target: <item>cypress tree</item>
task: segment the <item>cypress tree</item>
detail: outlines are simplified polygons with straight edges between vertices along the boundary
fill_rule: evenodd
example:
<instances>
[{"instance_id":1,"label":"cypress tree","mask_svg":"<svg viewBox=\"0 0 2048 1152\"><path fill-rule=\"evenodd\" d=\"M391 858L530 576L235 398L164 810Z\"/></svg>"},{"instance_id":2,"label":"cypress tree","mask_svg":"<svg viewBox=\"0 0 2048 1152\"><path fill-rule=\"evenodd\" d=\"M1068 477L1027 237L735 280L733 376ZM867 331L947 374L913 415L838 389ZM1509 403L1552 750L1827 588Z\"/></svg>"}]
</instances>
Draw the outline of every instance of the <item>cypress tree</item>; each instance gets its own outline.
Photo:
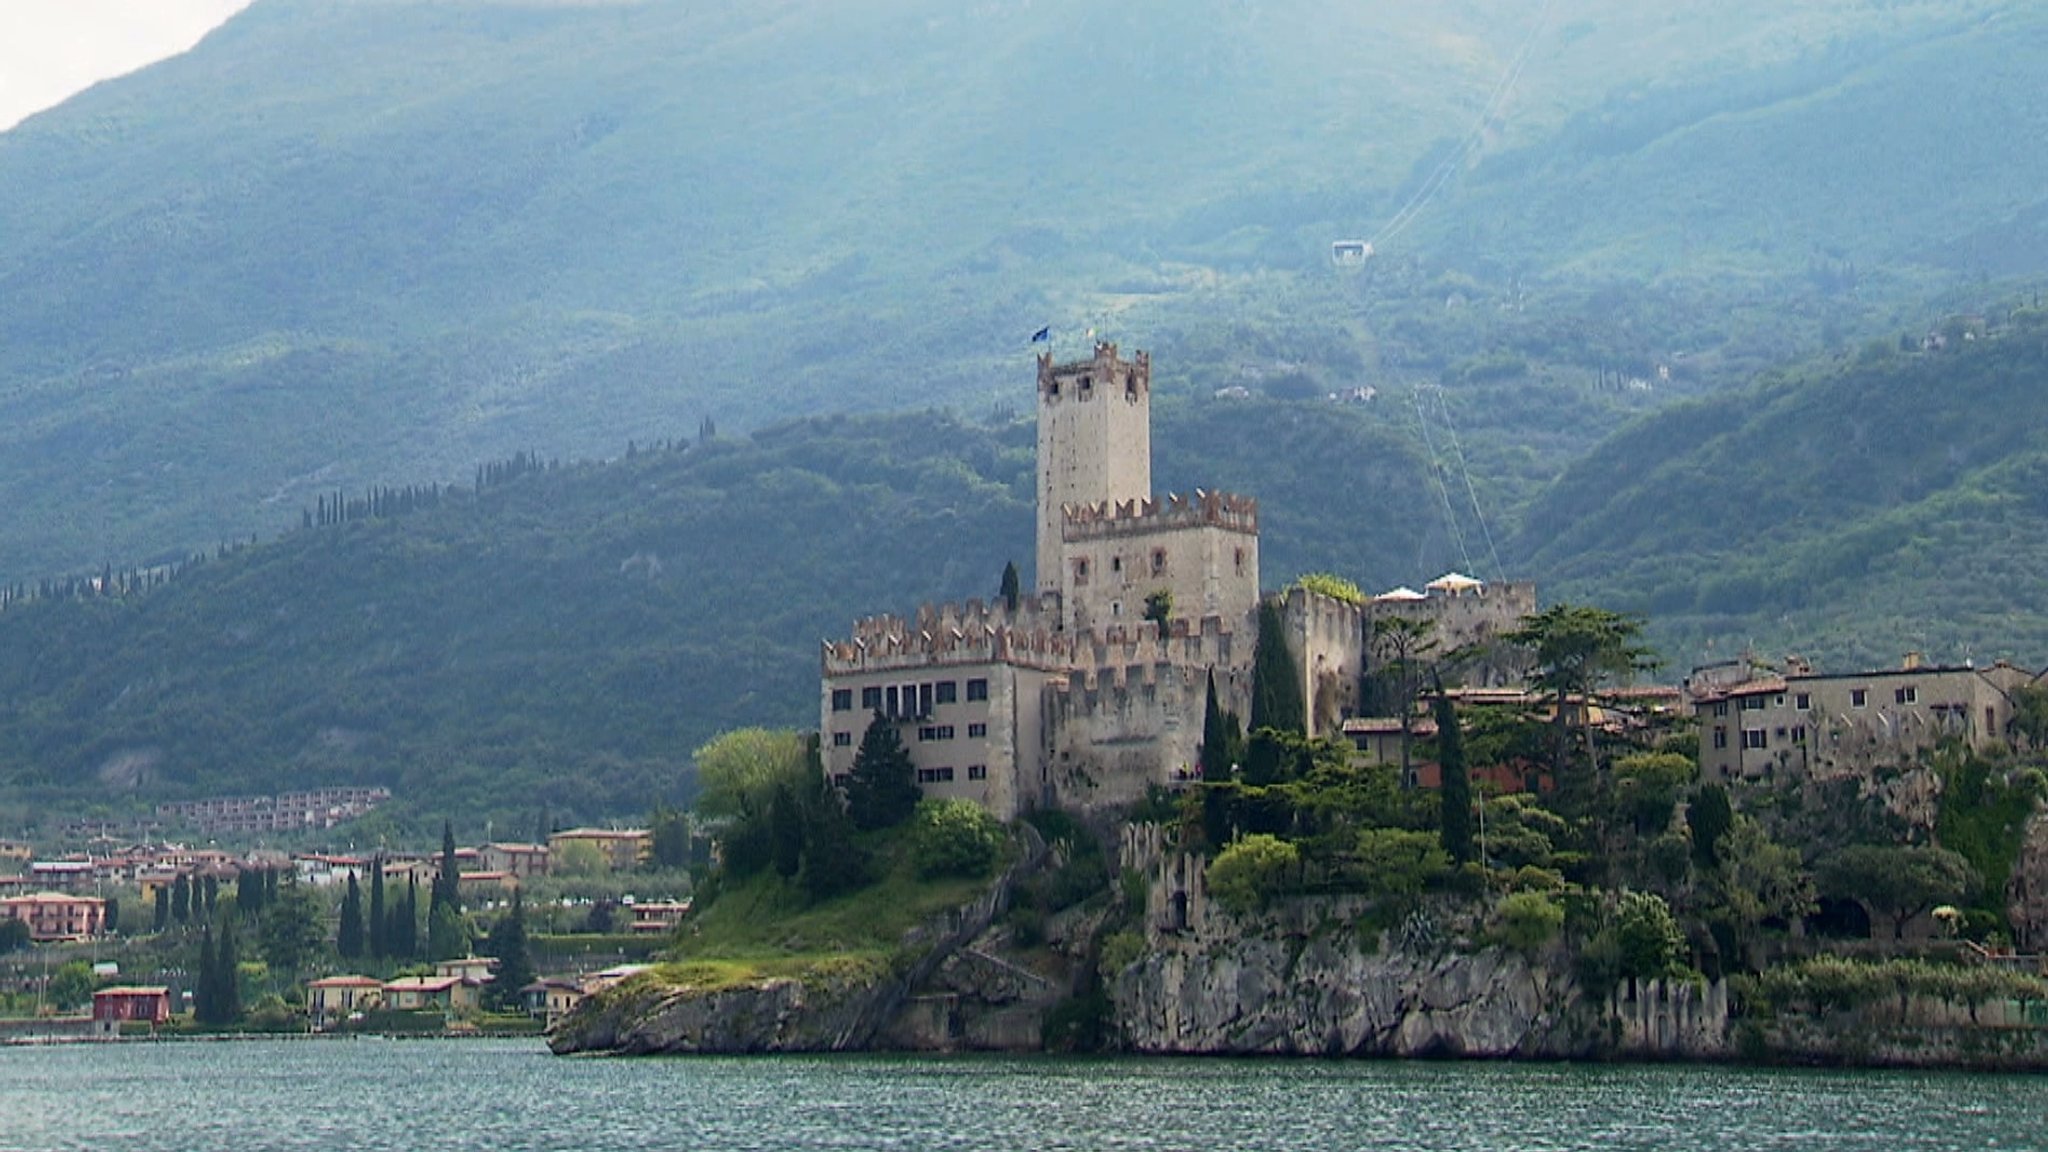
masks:
<instances>
[{"instance_id":1,"label":"cypress tree","mask_svg":"<svg viewBox=\"0 0 2048 1152\"><path fill-rule=\"evenodd\" d=\"M419 950L417 885L416 874L409 874L406 899L398 914L395 927L393 952L396 956L409 958L417 955Z\"/></svg>"},{"instance_id":2,"label":"cypress tree","mask_svg":"<svg viewBox=\"0 0 2048 1152\"><path fill-rule=\"evenodd\" d=\"M1438 732L1438 747L1441 777L1440 790L1440 837L1443 848L1455 863L1462 864L1474 859L1472 803L1471 787L1459 722L1454 705L1439 682L1435 696L1434 709Z\"/></svg>"},{"instance_id":3,"label":"cypress tree","mask_svg":"<svg viewBox=\"0 0 2048 1152\"><path fill-rule=\"evenodd\" d=\"M777 784L771 800L768 815L768 827L771 858L775 872L785 880L795 879L801 867L804 848L804 817L795 794L788 781Z\"/></svg>"},{"instance_id":4,"label":"cypress tree","mask_svg":"<svg viewBox=\"0 0 2048 1152\"><path fill-rule=\"evenodd\" d=\"M439 870L430 900L430 912L446 905L458 913L462 910L459 889L460 877L451 823L444 820L443 838Z\"/></svg>"},{"instance_id":5,"label":"cypress tree","mask_svg":"<svg viewBox=\"0 0 2048 1152\"><path fill-rule=\"evenodd\" d=\"M216 960L217 990L217 1023L223 1025L234 1022L242 1015L238 978L239 961L231 921L223 919Z\"/></svg>"},{"instance_id":6,"label":"cypress tree","mask_svg":"<svg viewBox=\"0 0 2048 1152\"><path fill-rule=\"evenodd\" d=\"M360 889L354 873L349 873L347 886L341 905L336 941L336 951L343 959L355 959L364 952L364 929L362 899Z\"/></svg>"},{"instance_id":7,"label":"cypress tree","mask_svg":"<svg viewBox=\"0 0 2048 1152\"><path fill-rule=\"evenodd\" d=\"M915 778L915 769L894 722L876 710L857 751L846 788L849 815L855 825L865 831L897 826L910 817L922 795Z\"/></svg>"},{"instance_id":8,"label":"cypress tree","mask_svg":"<svg viewBox=\"0 0 2048 1152\"><path fill-rule=\"evenodd\" d=\"M154 931L161 932L168 926L170 914L170 885L160 885L155 889Z\"/></svg>"},{"instance_id":9,"label":"cypress tree","mask_svg":"<svg viewBox=\"0 0 2048 1152\"><path fill-rule=\"evenodd\" d=\"M1228 843L1232 829L1231 798L1225 786L1232 782L1234 769L1240 756L1242 739L1235 717L1222 710L1216 691L1214 672L1212 667L1208 673L1203 735L1199 765L1203 784L1203 835L1212 847L1219 848Z\"/></svg>"},{"instance_id":10,"label":"cypress tree","mask_svg":"<svg viewBox=\"0 0 2048 1152\"><path fill-rule=\"evenodd\" d=\"M1007 561L1001 577L999 594L1005 603L1007 610L1013 613L1017 610L1021 593L1019 572L1013 560Z\"/></svg>"},{"instance_id":11,"label":"cypress tree","mask_svg":"<svg viewBox=\"0 0 2048 1152\"><path fill-rule=\"evenodd\" d=\"M182 925L190 921L191 915L191 886L189 877L181 873L175 878L170 899L170 915L175 922Z\"/></svg>"},{"instance_id":12,"label":"cypress tree","mask_svg":"<svg viewBox=\"0 0 2048 1152\"><path fill-rule=\"evenodd\" d=\"M203 878L204 906L206 917L210 919L215 915L217 909L219 893L219 880L217 875L210 873Z\"/></svg>"},{"instance_id":13,"label":"cypress tree","mask_svg":"<svg viewBox=\"0 0 2048 1152\"><path fill-rule=\"evenodd\" d=\"M1306 709L1299 672L1287 641L1283 619L1277 601L1265 600L1259 606L1257 641L1253 665L1252 701L1249 725L1252 731L1268 728L1283 732L1302 733L1306 731Z\"/></svg>"},{"instance_id":14,"label":"cypress tree","mask_svg":"<svg viewBox=\"0 0 2048 1152\"><path fill-rule=\"evenodd\" d=\"M217 960L211 930L209 925L203 931L193 988L194 1012L195 1019L201 1024L213 1024L216 1018L215 1009L218 992Z\"/></svg>"},{"instance_id":15,"label":"cypress tree","mask_svg":"<svg viewBox=\"0 0 2048 1152\"><path fill-rule=\"evenodd\" d=\"M389 953L388 930L388 913L386 908L384 879L383 858L379 855L373 858L368 923L368 950L371 958L382 958Z\"/></svg>"}]
</instances>

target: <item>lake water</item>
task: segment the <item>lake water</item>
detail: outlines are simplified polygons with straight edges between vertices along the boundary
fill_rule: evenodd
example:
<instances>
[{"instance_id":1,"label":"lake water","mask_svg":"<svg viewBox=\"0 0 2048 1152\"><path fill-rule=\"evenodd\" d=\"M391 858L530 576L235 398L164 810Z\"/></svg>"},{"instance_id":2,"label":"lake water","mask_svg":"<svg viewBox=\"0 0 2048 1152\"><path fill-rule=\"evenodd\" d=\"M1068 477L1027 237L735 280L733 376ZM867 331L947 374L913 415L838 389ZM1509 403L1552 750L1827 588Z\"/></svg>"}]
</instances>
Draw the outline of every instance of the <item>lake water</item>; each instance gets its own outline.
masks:
<instances>
[{"instance_id":1,"label":"lake water","mask_svg":"<svg viewBox=\"0 0 2048 1152\"><path fill-rule=\"evenodd\" d=\"M0 1150L332 1149L365 1152L405 1149L843 1149L1188 1150L1517 1149L1797 1150L1801 1152L2026 1149L2048 1148L2048 1079L2016 1076L1755 1070L1706 1067L869 1057L714 1059L562 1060L533 1042L337 1040L146 1044L0 1049Z\"/></svg>"}]
</instances>

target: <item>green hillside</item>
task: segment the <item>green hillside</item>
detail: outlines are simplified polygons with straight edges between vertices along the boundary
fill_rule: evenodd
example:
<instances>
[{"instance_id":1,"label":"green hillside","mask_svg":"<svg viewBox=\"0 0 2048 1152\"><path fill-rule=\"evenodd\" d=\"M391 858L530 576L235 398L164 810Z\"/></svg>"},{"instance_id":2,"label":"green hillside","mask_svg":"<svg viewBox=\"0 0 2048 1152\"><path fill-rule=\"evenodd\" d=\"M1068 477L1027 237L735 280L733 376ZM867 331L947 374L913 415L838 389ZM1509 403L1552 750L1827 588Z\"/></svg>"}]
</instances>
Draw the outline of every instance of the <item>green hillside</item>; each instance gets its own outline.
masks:
<instances>
[{"instance_id":1,"label":"green hillside","mask_svg":"<svg viewBox=\"0 0 2048 1152\"><path fill-rule=\"evenodd\" d=\"M1885 666L1912 649L1944 662L2006 658L2033 668L2048 664L2048 447L2040 433L2048 424L2048 338L2036 310L2019 313L2027 327L1920 353L1875 342L1853 358L1769 377L1750 389L1676 408L1633 425L1572 468L1531 510L1515 552L1562 597L1591 597L1649 614L1668 660L1681 672L1689 662L1754 646L1764 655L1795 651L1834 667Z\"/></svg>"},{"instance_id":2,"label":"green hillside","mask_svg":"<svg viewBox=\"0 0 2048 1152\"><path fill-rule=\"evenodd\" d=\"M1744 380L1755 369L1890 326L1932 294L1974 292L1978 277L2036 277L2046 108L2030 98L2045 16L2016 0L1832 0L1824 4L1485 0L1337 8L1304 0L1146 0L1109 7L1077 0L790 0L742 5L552 3L545 0L260 0L189 54L96 88L0 137L0 580L87 569L272 529L321 492L402 477L460 480L472 462L527 448L595 455L648 427L757 427L796 413L987 406L1006 390L1022 335L1051 322L1071 352L1089 327L1153 349L1187 395L1299 379L1321 388L1373 385L1394 405L1424 406L1415 385L1446 386L1486 499L1508 512L1628 415ZM1361 270L1331 268L1331 239L1381 236L1383 251ZM1435 186L1411 228L1385 232L1416 194Z\"/></svg>"},{"instance_id":3,"label":"green hillside","mask_svg":"<svg viewBox=\"0 0 2048 1152\"><path fill-rule=\"evenodd\" d=\"M136 813L155 800L355 783L391 786L399 812L526 828L542 808L565 820L628 816L689 794L688 754L726 727L816 723L818 645L862 615L994 593L1005 560L1031 557L1033 426L1011 421L990 428L934 415L817 418L689 448L642 449L614 462L533 469L418 501L416 511L306 528L204 560L152 591L79 600L30 600L0 613L0 829L55 812ZM1447 564L1422 487L1424 470L1396 434L1359 410L1247 401L1182 406L1157 418L1161 481L1233 485L1261 495L1266 577L1279 582L1306 568L1341 568L1387 586Z\"/></svg>"}]
</instances>

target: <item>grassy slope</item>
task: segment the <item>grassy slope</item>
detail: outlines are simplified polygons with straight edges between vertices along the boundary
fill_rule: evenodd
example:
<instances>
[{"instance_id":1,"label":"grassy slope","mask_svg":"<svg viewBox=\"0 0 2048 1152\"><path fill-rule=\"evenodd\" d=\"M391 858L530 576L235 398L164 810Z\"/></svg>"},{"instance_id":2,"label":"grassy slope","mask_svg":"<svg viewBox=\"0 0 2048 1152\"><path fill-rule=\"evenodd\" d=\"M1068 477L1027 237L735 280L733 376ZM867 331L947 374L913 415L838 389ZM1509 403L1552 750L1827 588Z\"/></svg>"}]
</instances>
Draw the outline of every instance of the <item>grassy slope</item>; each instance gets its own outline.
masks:
<instances>
[{"instance_id":1,"label":"grassy slope","mask_svg":"<svg viewBox=\"0 0 2048 1152\"><path fill-rule=\"evenodd\" d=\"M1 578L27 577L242 535L327 489L401 476L460 477L472 461L528 447L582 454L711 413L732 429L796 413L990 400L1018 336L1051 319L1066 333L1094 324L1180 354L1191 379L1227 381L1244 360L1301 362L1330 383L1412 382L1501 343L1576 366L1589 328L1636 358L1713 339L1729 315L1762 316L1779 358L1823 325L1867 321L1870 303L1818 300L1798 280L1813 227L1844 189L1899 189L1858 199L1845 256L1915 262L1887 271L1887 298L1940 282L1960 234L1984 247L2039 202L2039 171L1976 162L2036 133L2035 110L1988 84L2028 58L2018 5L1993 3L1670 4L1562 0L1484 154L1368 277L1334 277L1323 262L1329 237L1372 233L1469 122L1528 29L1528 8L1498 0L1332 11L1324 4L1006 2L966 8L933 0L795 1L739 6L262 0L191 54L97 89L0 137L0 390ZM1526 411L1579 403L1577 375L1522 380L1535 405L1472 399L1478 439L1482 479L1511 503L1640 401L1584 404L1579 429L1524 436ZM1883 120L1894 103L1833 99L1838 89L1907 94L1959 75L1975 87L1941 153L1891 147L1935 127ZM1727 295L1657 297L1625 322L1597 293L1686 261L1748 277ZM1772 169L1797 211L1759 218L1756 169L1816 138L1844 140L1841 167ZM1968 156L1972 215L1957 219L1945 177L1947 156ZM1447 320L1442 273L1457 271L1486 303ZM1661 229L1675 188L1705 205L1683 238ZM1601 133L1647 107L1656 132ZM1512 318L1494 308L1517 276L1525 287ZM1964 35L1986 10L2006 13L1989 32ZM1749 251L1759 230L1781 237L1770 252Z\"/></svg>"}]
</instances>

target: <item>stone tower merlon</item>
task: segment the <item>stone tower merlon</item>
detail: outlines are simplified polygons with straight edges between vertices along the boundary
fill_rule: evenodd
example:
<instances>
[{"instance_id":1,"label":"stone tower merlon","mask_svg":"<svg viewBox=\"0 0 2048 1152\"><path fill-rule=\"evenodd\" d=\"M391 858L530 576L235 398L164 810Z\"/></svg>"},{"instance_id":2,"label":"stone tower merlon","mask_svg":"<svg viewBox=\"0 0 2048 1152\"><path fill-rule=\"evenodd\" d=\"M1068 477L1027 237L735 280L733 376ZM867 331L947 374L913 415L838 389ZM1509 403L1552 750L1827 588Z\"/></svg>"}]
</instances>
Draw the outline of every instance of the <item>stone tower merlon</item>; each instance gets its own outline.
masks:
<instances>
[{"instance_id":1,"label":"stone tower merlon","mask_svg":"<svg viewBox=\"0 0 2048 1152\"><path fill-rule=\"evenodd\" d=\"M1066 507L1112 505L1151 497L1149 409L1150 393L1150 357L1140 350L1129 362L1120 357L1115 343L1098 342L1090 359L1055 365L1048 353L1038 357L1037 524L1035 587L1041 591L1058 591L1063 583L1062 538Z\"/></svg>"}]
</instances>

